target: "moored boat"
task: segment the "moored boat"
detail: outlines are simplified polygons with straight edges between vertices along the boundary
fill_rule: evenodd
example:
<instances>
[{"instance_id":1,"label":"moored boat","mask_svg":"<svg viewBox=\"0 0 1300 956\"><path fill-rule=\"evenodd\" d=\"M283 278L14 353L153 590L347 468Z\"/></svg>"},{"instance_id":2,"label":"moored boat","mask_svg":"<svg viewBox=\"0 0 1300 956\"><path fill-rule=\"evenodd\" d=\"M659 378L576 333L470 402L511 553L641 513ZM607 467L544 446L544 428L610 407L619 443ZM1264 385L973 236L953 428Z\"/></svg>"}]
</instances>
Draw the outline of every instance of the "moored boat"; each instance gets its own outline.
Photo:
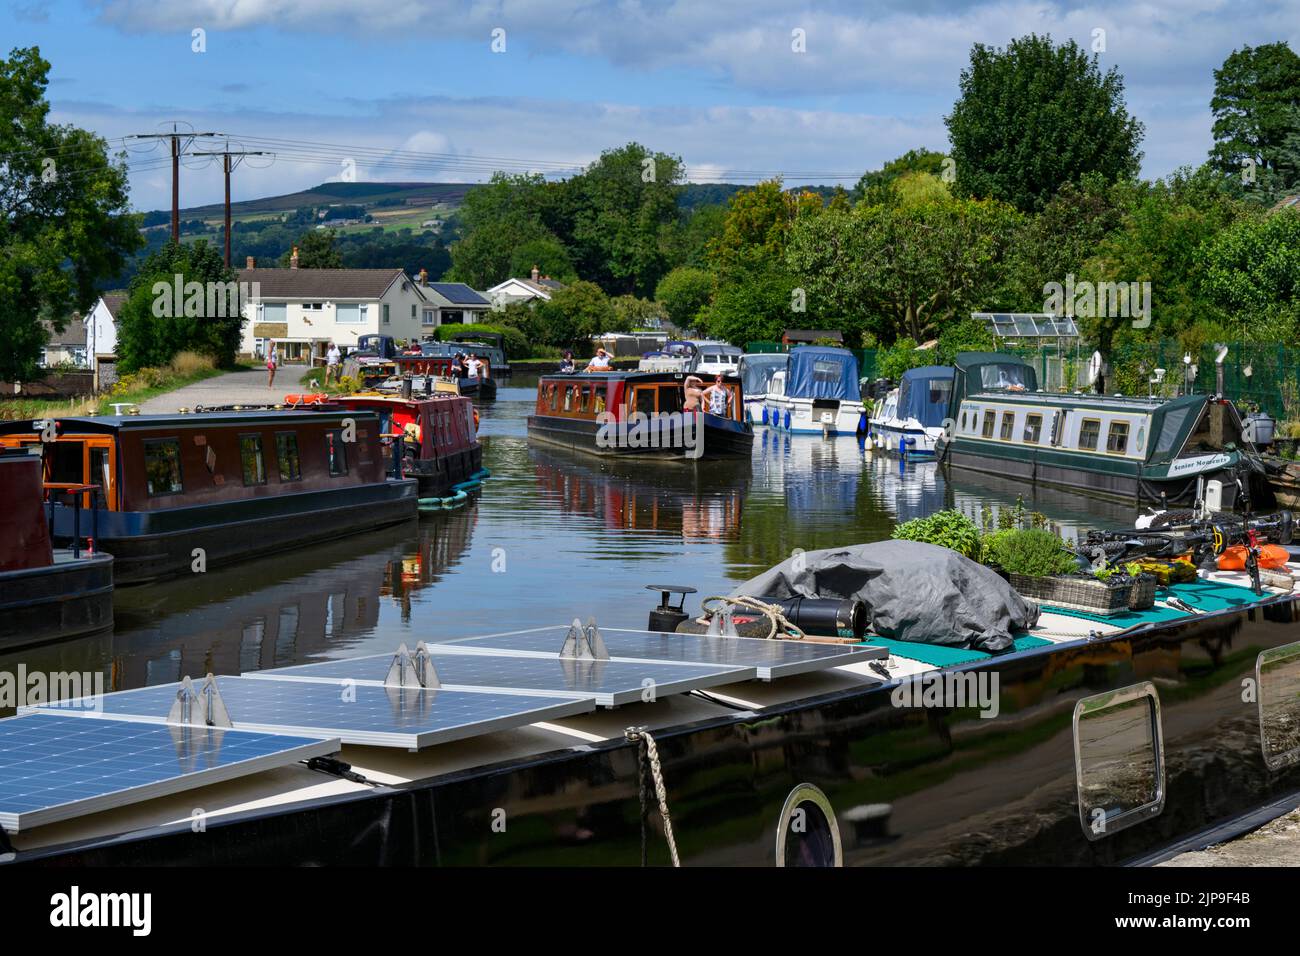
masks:
<instances>
[{"instance_id":1,"label":"moored boat","mask_svg":"<svg viewBox=\"0 0 1300 956\"><path fill-rule=\"evenodd\" d=\"M937 445L944 435L944 423L949 414L955 370L946 366L926 366L907 370L901 378L899 387L888 392L884 399L876 403L868 420L869 438L875 448L910 458L926 458L934 456Z\"/></svg>"},{"instance_id":2,"label":"moored boat","mask_svg":"<svg viewBox=\"0 0 1300 956\"><path fill-rule=\"evenodd\" d=\"M954 467L1002 475L1035 486L1060 487L1137 504L1193 504L1202 488L1214 499L1213 506L1226 509L1247 504L1241 497L1244 491L1252 509L1267 507L1272 501L1263 467L1249 442L1243 439L1241 419L1232 403L1216 396L1193 394L1172 398L1038 392L1034 369L1016 357L994 353L964 353L957 356L952 437L939 452Z\"/></svg>"},{"instance_id":3,"label":"moored boat","mask_svg":"<svg viewBox=\"0 0 1300 956\"><path fill-rule=\"evenodd\" d=\"M80 512L66 502L50 502L55 542L72 541L76 523L93 530L96 546L114 555L114 577L117 584L133 583L220 566L253 555L276 552L410 519L416 515L417 489L415 480L389 480L377 414L368 410L318 411L253 411L164 415L79 417L0 423L0 446L43 446L46 483L96 486L84 495Z\"/></svg>"},{"instance_id":4,"label":"moored boat","mask_svg":"<svg viewBox=\"0 0 1300 956\"><path fill-rule=\"evenodd\" d=\"M866 410L861 398L857 359L848 349L820 346L801 346L790 351L786 368L772 375L761 417L755 421L796 434L852 435L866 430Z\"/></svg>"},{"instance_id":5,"label":"moored boat","mask_svg":"<svg viewBox=\"0 0 1300 956\"><path fill-rule=\"evenodd\" d=\"M595 454L682 460L747 457L752 453L753 429L743 418L740 385L735 378L724 381L725 401L715 404L703 395L703 408L687 409L686 389L689 377L681 373L621 372L557 374L540 377L535 411L528 419L529 438Z\"/></svg>"},{"instance_id":6,"label":"moored boat","mask_svg":"<svg viewBox=\"0 0 1300 956\"><path fill-rule=\"evenodd\" d=\"M0 512L0 649L95 633L112 627L113 557L109 554L80 548L54 549L49 536L44 503L43 460L38 448L24 449L0 448L0 494L6 505ZM82 529L89 533L89 520ZM59 489L74 495L74 489Z\"/></svg>"},{"instance_id":7,"label":"moored boat","mask_svg":"<svg viewBox=\"0 0 1300 956\"><path fill-rule=\"evenodd\" d=\"M788 357L783 351L771 353L748 353L741 356L739 363L739 370L746 413L746 420L752 423L761 423L763 409L769 389L772 376L777 372L785 369Z\"/></svg>"}]
</instances>

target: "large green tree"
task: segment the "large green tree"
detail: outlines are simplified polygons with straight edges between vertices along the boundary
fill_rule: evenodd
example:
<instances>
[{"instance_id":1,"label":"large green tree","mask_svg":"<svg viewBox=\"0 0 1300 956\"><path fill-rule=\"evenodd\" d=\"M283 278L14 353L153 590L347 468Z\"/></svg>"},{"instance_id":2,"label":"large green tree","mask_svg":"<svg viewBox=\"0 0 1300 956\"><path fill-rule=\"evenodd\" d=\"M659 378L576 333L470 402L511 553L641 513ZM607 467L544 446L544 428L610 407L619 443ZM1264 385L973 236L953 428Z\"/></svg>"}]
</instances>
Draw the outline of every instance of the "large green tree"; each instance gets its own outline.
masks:
<instances>
[{"instance_id":1,"label":"large green tree","mask_svg":"<svg viewBox=\"0 0 1300 956\"><path fill-rule=\"evenodd\" d=\"M169 243L148 258L130 284L127 298L117 314L117 351L122 371L131 372L140 368L164 366L180 351L193 351L209 357L219 366L231 366L238 349L243 318L240 312L241 301L231 296L237 277L235 271L225 267L222 254L203 239L191 244Z\"/></svg>"},{"instance_id":2,"label":"large green tree","mask_svg":"<svg viewBox=\"0 0 1300 956\"><path fill-rule=\"evenodd\" d=\"M692 328L700 311L709 303L714 287L714 277L707 270L686 266L681 266L668 273L656 287L655 297L662 305L672 323L679 329Z\"/></svg>"},{"instance_id":3,"label":"large green tree","mask_svg":"<svg viewBox=\"0 0 1300 956\"><path fill-rule=\"evenodd\" d=\"M851 193L852 202L878 203L888 200L891 188L896 180L904 174L922 172L941 178L945 171L945 162L948 158L942 153L923 148L911 150L896 158L885 163L881 169L868 171L860 178Z\"/></svg>"},{"instance_id":4,"label":"large green tree","mask_svg":"<svg viewBox=\"0 0 1300 956\"><path fill-rule=\"evenodd\" d=\"M1138 173L1143 125L1126 111L1123 79L1115 67L1102 74L1096 53L1090 56L1072 40L1058 46L1047 36L1030 35L1013 40L1004 50L976 43L971 52L969 67L960 74L960 96L946 120L955 164L954 188L961 196L1002 199L1023 211L1040 210L1065 183L1078 181L1087 173L1098 173L1109 182L1133 177Z\"/></svg>"},{"instance_id":5,"label":"large green tree","mask_svg":"<svg viewBox=\"0 0 1300 956\"><path fill-rule=\"evenodd\" d=\"M42 318L62 332L73 310L87 310L96 298L98 284L117 275L140 242L136 218L128 214L128 184L125 163L110 158L105 141L82 129L48 122L49 104L45 96L50 66L35 48L13 50L8 59L0 60L0 340L0 380L23 380L33 376L46 336Z\"/></svg>"},{"instance_id":6,"label":"large green tree","mask_svg":"<svg viewBox=\"0 0 1300 956\"><path fill-rule=\"evenodd\" d=\"M618 312L600 287L591 282L579 280L567 285L553 294L551 299L536 306L541 323L541 334L545 344L557 346L571 346L580 351L588 348L591 336L611 331L629 331L630 323L624 328Z\"/></svg>"},{"instance_id":7,"label":"large green tree","mask_svg":"<svg viewBox=\"0 0 1300 956\"><path fill-rule=\"evenodd\" d=\"M1300 300L1300 210L1286 209L1271 215L1242 219L1217 234L1203 246L1201 285L1210 301L1224 311L1228 326L1234 337L1253 341L1293 342L1297 331L1293 323Z\"/></svg>"},{"instance_id":8,"label":"large green tree","mask_svg":"<svg viewBox=\"0 0 1300 956\"><path fill-rule=\"evenodd\" d=\"M1300 58L1284 41L1255 47L1247 46L1228 55L1221 68L1214 71L1215 91L1210 103L1214 118L1213 132L1215 143L1210 154L1212 164L1233 182L1242 185L1242 192L1268 201L1280 192L1300 184Z\"/></svg>"},{"instance_id":9,"label":"large green tree","mask_svg":"<svg viewBox=\"0 0 1300 956\"><path fill-rule=\"evenodd\" d=\"M336 234L330 229L318 230L314 229L300 235L293 247L298 253L298 268L307 269L336 269L344 267L343 258L336 245ZM292 249L282 255L278 263L281 268L288 268L291 264Z\"/></svg>"}]
</instances>

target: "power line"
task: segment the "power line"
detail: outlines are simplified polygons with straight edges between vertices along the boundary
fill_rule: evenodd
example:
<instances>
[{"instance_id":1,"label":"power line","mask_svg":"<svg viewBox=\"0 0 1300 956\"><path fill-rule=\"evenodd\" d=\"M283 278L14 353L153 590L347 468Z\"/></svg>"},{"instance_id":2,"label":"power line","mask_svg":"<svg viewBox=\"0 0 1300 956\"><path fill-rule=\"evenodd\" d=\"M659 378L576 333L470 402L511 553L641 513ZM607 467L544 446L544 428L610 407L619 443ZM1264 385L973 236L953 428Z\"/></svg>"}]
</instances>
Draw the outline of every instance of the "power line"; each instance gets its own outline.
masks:
<instances>
[{"instance_id":1,"label":"power line","mask_svg":"<svg viewBox=\"0 0 1300 956\"><path fill-rule=\"evenodd\" d=\"M194 139L201 137L212 137L220 134L209 132L182 132L177 129L177 124L173 123L171 133L133 134L125 138L133 140L156 140L169 139L171 149L172 179L172 240L177 244L180 240L179 213L179 174L181 154L193 143ZM184 146L180 144L185 139Z\"/></svg>"},{"instance_id":2,"label":"power line","mask_svg":"<svg viewBox=\"0 0 1300 956\"><path fill-rule=\"evenodd\" d=\"M224 176L224 261L227 268L231 266L231 172L248 156L275 155L264 151L231 151L227 142L227 147L224 151L206 152L197 152L192 155L199 156L221 156Z\"/></svg>"}]
</instances>

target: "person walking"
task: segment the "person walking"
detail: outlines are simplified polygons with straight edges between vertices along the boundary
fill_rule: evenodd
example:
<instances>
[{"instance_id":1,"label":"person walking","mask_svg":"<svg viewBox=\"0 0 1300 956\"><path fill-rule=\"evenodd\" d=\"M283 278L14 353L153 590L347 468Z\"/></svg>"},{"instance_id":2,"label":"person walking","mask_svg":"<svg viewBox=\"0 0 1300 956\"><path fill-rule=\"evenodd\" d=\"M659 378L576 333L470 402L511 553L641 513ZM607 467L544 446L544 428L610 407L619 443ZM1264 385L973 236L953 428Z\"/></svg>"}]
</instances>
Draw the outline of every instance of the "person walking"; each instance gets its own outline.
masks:
<instances>
[{"instance_id":1,"label":"person walking","mask_svg":"<svg viewBox=\"0 0 1300 956\"><path fill-rule=\"evenodd\" d=\"M340 373L341 352L333 341L328 343L326 355L326 368L325 383L327 387L332 380L337 381L340 379L339 371Z\"/></svg>"},{"instance_id":2,"label":"person walking","mask_svg":"<svg viewBox=\"0 0 1300 956\"><path fill-rule=\"evenodd\" d=\"M268 371L268 388L274 388L274 379L277 367L276 349L273 341L268 343L267 350L267 354L266 367Z\"/></svg>"}]
</instances>

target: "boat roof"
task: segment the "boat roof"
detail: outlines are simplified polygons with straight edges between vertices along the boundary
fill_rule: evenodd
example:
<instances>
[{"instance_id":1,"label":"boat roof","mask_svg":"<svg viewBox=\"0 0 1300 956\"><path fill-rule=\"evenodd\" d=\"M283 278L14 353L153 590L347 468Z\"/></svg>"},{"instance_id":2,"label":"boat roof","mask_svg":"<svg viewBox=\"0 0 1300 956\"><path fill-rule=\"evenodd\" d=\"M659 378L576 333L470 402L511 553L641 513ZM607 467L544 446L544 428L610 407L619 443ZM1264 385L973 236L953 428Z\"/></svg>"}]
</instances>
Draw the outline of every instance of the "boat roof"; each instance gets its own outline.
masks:
<instances>
[{"instance_id":1,"label":"boat roof","mask_svg":"<svg viewBox=\"0 0 1300 956\"><path fill-rule=\"evenodd\" d=\"M164 427L171 425L189 427L208 425L246 425L250 422L318 421L324 417L337 416L346 413L342 408L336 411L285 408L232 411L110 416L72 416L55 418L62 433L73 431L106 433L126 430ZM37 424L49 419L30 419L0 422L0 433L10 434L30 432L40 430Z\"/></svg>"},{"instance_id":2,"label":"boat roof","mask_svg":"<svg viewBox=\"0 0 1300 956\"><path fill-rule=\"evenodd\" d=\"M1166 410L1203 404L1209 399L1207 394L1195 394L1173 398L1138 396L1106 395L1087 393L1060 393L1040 391L995 390L974 393L967 397L971 401L979 401L1042 405L1073 408L1082 407L1109 410L1151 412L1160 409Z\"/></svg>"},{"instance_id":3,"label":"boat roof","mask_svg":"<svg viewBox=\"0 0 1300 956\"><path fill-rule=\"evenodd\" d=\"M1026 361L1018 356L1008 353L986 352L962 352L957 354L953 363L957 368L966 369L985 364L1006 364L1032 366Z\"/></svg>"},{"instance_id":4,"label":"boat roof","mask_svg":"<svg viewBox=\"0 0 1300 956\"><path fill-rule=\"evenodd\" d=\"M679 382L696 373L680 371L646 371L630 370L612 371L560 373L551 373L540 376L540 381L569 381L577 383L597 381L632 381L649 383L662 382Z\"/></svg>"},{"instance_id":5,"label":"boat roof","mask_svg":"<svg viewBox=\"0 0 1300 956\"><path fill-rule=\"evenodd\" d=\"M903 373L902 380L906 381L938 379L954 379L956 371L952 366L929 365L910 369Z\"/></svg>"}]
</instances>

